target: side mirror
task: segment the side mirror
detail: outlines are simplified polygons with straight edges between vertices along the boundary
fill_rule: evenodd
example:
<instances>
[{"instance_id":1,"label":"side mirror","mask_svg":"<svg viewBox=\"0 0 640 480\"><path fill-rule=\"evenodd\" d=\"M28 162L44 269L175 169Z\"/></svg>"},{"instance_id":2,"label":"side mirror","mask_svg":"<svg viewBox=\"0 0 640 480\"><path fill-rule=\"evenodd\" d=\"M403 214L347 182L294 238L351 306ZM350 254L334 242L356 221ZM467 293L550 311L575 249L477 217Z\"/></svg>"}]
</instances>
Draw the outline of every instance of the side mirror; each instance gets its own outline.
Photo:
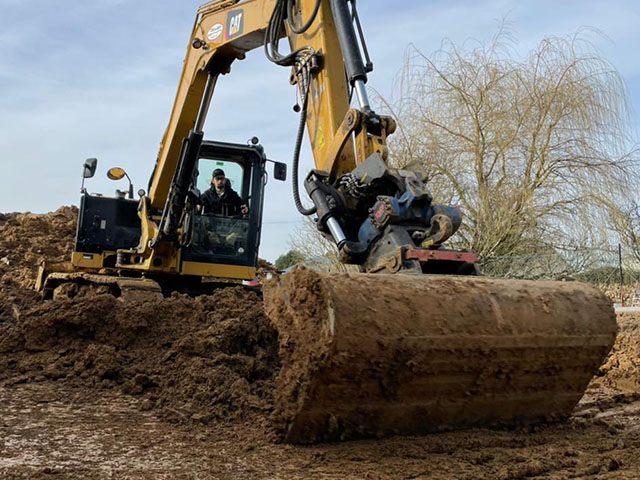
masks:
<instances>
[{"instance_id":1,"label":"side mirror","mask_svg":"<svg viewBox=\"0 0 640 480\"><path fill-rule=\"evenodd\" d=\"M83 179L87 178L91 178L94 176L97 166L97 159L95 158L89 158L85 160L83 167L84 167L83 174Z\"/></svg>"},{"instance_id":2,"label":"side mirror","mask_svg":"<svg viewBox=\"0 0 640 480\"><path fill-rule=\"evenodd\" d=\"M285 163L279 162L274 162L274 178L277 180L281 181L285 181L287 177L287 166Z\"/></svg>"},{"instance_id":3,"label":"side mirror","mask_svg":"<svg viewBox=\"0 0 640 480\"><path fill-rule=\"evenodd\" d=\"M133 185L130 178L124 169L117 167L111 167L107 172L107 177L112 180L119 180L125 177L129 180L128 196L129 199L133 199Z\"/></svg>"},{"instance_id":4,"label":"side mirror","mask_svg":"<svg viewBox=\"0 0 640 480\"><path fill-rule=\"evenodd\" d=\"M114 168L110 168L107 172L107 177L112 180L119 180L123 178L126 174L125 170L119 167L112 167Z\"/></svg>"}]
</instances>

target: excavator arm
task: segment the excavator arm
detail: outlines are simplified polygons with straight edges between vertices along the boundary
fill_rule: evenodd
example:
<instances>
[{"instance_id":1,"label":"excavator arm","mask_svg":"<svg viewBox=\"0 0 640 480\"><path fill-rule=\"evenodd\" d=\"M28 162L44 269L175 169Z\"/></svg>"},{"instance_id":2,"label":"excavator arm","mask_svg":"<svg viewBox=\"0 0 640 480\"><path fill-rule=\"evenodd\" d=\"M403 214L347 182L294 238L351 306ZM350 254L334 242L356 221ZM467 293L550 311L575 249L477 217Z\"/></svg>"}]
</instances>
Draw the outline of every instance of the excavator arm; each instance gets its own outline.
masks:
<instances>
[{"instance_id":1,"label":"excavator arm","mask_svg":"<svg viewBox=\"0 0 640 480\"><path fill-rule=\"evenodd\" d=\"M198 10L188 46L183 68L168 125L163 137L155 167L150 180L148 194L150 206L156 209L163 209L167 201L175 174L179 166L184 140L189 138L190 131L202 132L217 81L219 76L230 73L232 61L244 58L246 52L263 45L265 30L276 0L251 0L241 3L237 0L218 0L202 5Z\"/></svg>"},{"instance_id":2,"label":"excavator arm","mask_svg":"<svg viewBox=\"0 0 640 480\"><path fill-rule=\"evenodd\" d=\"M190 39L178 89L167 129L163 137L156 165L149 185L149 198L153 208L162 208L168 196L173 176L179 162L183 140L188 137L191 129L201 132L218 76L230 73L232 61L243 59L248 51L264 45L266 32L277 0L222 0L207 3L199 8ZM311 113L308 117L308 125L316 163L322 170L331 170L334 164L341 163L343 170L353 165L353 153L349 152L339 163L337 154L327 155L327 150L338 130L349 107L347 87L343 72L343 67L335 30L326 26L326 4L317 13L317 22L324 23L322 28L316 28L313 35L301 39L291 36L294 47L303 40L305 45L318 52L335 52L324 56L323 69L315 77L311 86ZM305 1L309 5L313 6L311 1Z\"/></svg>"}]
</instances>

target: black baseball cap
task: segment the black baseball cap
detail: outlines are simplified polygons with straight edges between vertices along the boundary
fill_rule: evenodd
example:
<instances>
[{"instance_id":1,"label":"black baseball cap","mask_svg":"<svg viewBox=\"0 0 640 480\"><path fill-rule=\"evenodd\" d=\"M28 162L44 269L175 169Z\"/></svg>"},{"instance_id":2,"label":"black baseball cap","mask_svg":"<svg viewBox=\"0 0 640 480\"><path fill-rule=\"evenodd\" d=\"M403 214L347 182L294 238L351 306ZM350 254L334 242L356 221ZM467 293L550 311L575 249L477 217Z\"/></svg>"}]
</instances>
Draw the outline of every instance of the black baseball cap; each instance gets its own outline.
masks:
<instances>
[{"instance_id":1,"label":"black baseball cap","mask_svg":"<svg viewBox=\"0 0 640 480\"><path fill-rule=\"evenodd\" d=\"M214 170L212 174L212 178L214 178L218 176L225 176L226 178L225 172L220 168L218 168Z\"/></svg>"}]
</instances>

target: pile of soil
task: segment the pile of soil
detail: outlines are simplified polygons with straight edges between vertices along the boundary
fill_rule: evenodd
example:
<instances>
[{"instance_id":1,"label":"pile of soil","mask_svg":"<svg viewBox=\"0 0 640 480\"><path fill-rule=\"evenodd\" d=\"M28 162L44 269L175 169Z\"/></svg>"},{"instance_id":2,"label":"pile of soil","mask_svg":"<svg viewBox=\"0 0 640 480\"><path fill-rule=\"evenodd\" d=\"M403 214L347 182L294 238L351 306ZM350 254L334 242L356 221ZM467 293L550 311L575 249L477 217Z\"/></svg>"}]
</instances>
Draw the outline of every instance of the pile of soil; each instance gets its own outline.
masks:
<instances>
[{"instance_id":1,"label":"pile of soil","mask_svg":"<svg viewBox=\"0 0 640 480\"><path fill-rule=\"evenodd\" d=\"M617 316L619 330L616 342L609 356L600 369L600 378L593 381L628 393L640 393L640 314L622 313Z\"/></svg>"},{"instance_id":2,"label":"pile of soil","mask_svg":"<svg viewBox=\"0 0 640 480\"><path fill-rule=\"evenodd\" d=\"M123 301L98 288L67 291L68 296L45 302L32 289L40 260L57 261L68 260L73 246L77 211L76 207L63 207L44 216L29 213L0 215L0 386L51 382L85 390L104 389L119 391L140 397L142 408L151 410L170 420L181 422L206 422L223 419L231 421L253 415L257 422L263 424L273 410L274 381L280 370L277 333L265 316L260 293L240 287L231 287L217 291L214 295L194 298L179 294L157 301ZM639 392L640 339L636 317L620 317L621 334L597 381L600 385ZM271 271L273 267L262 261L260 270Z\"/></svg>"},{"instance_id":3,"label":"pile of soil","mask_svg":"<svg viewBox=\"0 0 640 480\"><path fill-rule=\"evenodd\" d=\"M141 408L152 409L170 420L208 422L214 419L234 419L258 412L263 416L272 409L273 376L278 372L277 334L264 315L260 293L237 286L221 289L213 295L194 298L179 294L159 300L119 300L102 288L67 289L67 295L46 302L32 289L39 261L69 260L78 210L72 207L64 207L47 215L23 214L2 214L0 226L0 275L0 385L5 386L28 383L53 381L80 388L117 389L129 394L142 396Z\"/></svg>"},{"instance_id":4,"label":"pile of soil","mask_svg":"<svg viewBox=\"0 0 640 480\"><path fill-rule=\"evenodd\" d=\"M46 214L20 213L0 214L0 279L14 282L18 285L25 288L34 288L39 261L45 259L49 261L59 261L70 260L73 247L78 210L75 206L63 206L54 212Z\"/></svg>"},{"instance_id":5,"label":"pile of soil","mask_svg":"<svg viewBox=\"0 0 640 480\"><path fill-rule=\"evenodd\" d=\"M39 260L67 261L72 250L77 210L70 206L45 215L0 213L0 478L49 478L219 478L242 479L283 478L405 478L460 479L589 478L634 479L640 469L640 379L640 316L619 316L620 331L614 349L568 422L511 430L476 429L429 435L300 447L276 444L264 432L274 407L274 387L280 368L277 334L265 317L259 292L234 286L197 299L177 294L158 301L121 301L101 289L80 289L46 302L33 290ZM261 270L271 271L270 266L262 263Z\"/></svg>"},{"instance_id":6,"label":"pile of soil","mask_svg":"<svg viewBox=\"0 0 640 480\"><path fill-rule=\"evenodd\" d=\"M179 295L159 301L121 301L110 294L98 291L46 302L35 302L34 306L21 305L4 294L0 297L0 382L5 385L52 380L81 387L118 388L127 393L145 396L143 408L158 409L162 415L178 421L193 420L208 422L213 419L233 419L252 411L268 412L271 404L272 378L278 367L277 336L262 312L261 301L257 294L239 287L219 290L214 295L195 298Z\"/></svg>"}]
</instances>

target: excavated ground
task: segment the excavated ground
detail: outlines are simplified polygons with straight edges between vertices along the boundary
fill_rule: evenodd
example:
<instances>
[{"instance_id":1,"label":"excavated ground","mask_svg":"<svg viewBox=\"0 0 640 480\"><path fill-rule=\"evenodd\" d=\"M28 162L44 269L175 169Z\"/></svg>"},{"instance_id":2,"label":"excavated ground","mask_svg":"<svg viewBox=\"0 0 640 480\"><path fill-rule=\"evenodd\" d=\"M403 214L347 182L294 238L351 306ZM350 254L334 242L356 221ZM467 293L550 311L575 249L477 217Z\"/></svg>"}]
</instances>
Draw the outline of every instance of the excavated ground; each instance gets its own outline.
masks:
<instances>
[{"instance_id":1,"label":"excavated ground","mask_svg":"<svg viewBox=\"0 0 640 480\"><path fill-rule=\"evenodd\" d=\"M298 447L276 443L271 428L274 380L279 368L277 333L265 318L259 293L238 287L224 289L209 297L190 298L179 294L156 302L123 302L98 289L67 292L67 296L44 302L32 290L39 259L64 260L71 250L77 211L69 206L47 215L0 214L0 478L154 479L171 478L341 478L517 479L526 478L640 478L640 316L619 316L620 333L613 351L569 421L522 430L470 430L411 437Z\"/></svg>"}]
</instances>

